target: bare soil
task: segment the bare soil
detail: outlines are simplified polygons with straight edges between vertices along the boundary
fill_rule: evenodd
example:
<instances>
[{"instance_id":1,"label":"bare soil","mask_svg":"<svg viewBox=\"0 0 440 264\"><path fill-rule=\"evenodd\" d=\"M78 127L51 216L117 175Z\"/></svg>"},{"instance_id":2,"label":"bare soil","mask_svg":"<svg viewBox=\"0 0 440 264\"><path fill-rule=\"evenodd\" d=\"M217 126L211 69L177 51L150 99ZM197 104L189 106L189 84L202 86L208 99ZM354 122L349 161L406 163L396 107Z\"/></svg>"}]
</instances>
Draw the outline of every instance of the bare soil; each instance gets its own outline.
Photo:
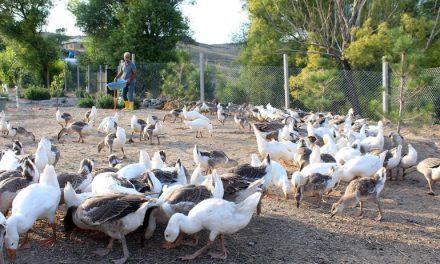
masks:
<instances>
[{"instance_id":1,"label":"bare soil","mask_svg":"<svg viewBox=\"0 0 440 264\"><path fill-rule=\"evenodd\" d=\"M264 198L262 214L254 217L248 226L237 234L226 236L226 245L229 251L229 255L226 261L211 260L208 254L192 262L195 263L403 263L440 263L440 196L428 196L426 179L414 169L406 177L404 181L388 181L382 194L383 221L377 222L373 220L378 211L374 204L366 204L366 210L363 219L356 217L357 209L348 209L342 214L330 219L329 214L332 203L337 201L346 186L340 186L319 209L315 209L311 199L305 202L301 208L297 209L292 200L284 201L279 190L273 190L274 196ZM192 152L195 143L203 150L221 149L241 163L250 162L250 154L258 152L253 132L240 132L229 118L223 127L214 120L215 130L213 137L204 134L203 139L195 139L195 133L180 123L165 122L165 135L161 137L161 145L139 142L138 134L134 136L135 143L127 145L125 149L128 158L125 163L137 162L140 149L146 149L151 156L156 150L165 150L169 161L175 161L178 157L191 172L194 167ZM37 220L30 234L32 248L18 251L16 263L111 263L111 260L122 257L121 243L116 243L112 252L106 257L95 256L92 251L106 246L109 240L104 234L75 232L69 240L63 233L62 220L65 213L65 206L60 206L57 215L57 244L51 249L40 244L41 240L51 237L51 230L46 221ZM58 143L55 137L60 128L55 119L55 108L29 104L19 111L11 110L7 112L8 119L15 125L20 125L35 133L37 142L27 139L22 139L26 153L35 153L38 140L43 136L49 137L61 151L61 159L55 168L58 173L76 171L82 158L92 158L97 168L107 166L108 151L98 153L96 145L104 136L96 133L86 138L83 144L74 142L76 136L68 136ZM140 233L131 234L127 238L129 250L131 255L127 263L161 263L180 262L177 257L192 253L206 242L208 232L202 232L199 247L184 247L168 250L162 249L164 226L159 226L154 235L143 248L139 245ZM418 150L419 160L429 157L439 157L439 126L419 129L417 135L404 130L405 138ZM130 134L129 124L132 113L120 111L120 125ZM75 120L82 119L86 109L74 108L63 108L62 111L72 114ZM133 112L140 118L146 118L149 113L162 117L166 112L155 110L137 110ZM98 120L113 114L112 110L98 109ZM11 138L0 138L3 146L11 143ZM440 193L439 184L433 189ZM122 155L118 149L117 154Z\"/></svg>"}]
</instances>

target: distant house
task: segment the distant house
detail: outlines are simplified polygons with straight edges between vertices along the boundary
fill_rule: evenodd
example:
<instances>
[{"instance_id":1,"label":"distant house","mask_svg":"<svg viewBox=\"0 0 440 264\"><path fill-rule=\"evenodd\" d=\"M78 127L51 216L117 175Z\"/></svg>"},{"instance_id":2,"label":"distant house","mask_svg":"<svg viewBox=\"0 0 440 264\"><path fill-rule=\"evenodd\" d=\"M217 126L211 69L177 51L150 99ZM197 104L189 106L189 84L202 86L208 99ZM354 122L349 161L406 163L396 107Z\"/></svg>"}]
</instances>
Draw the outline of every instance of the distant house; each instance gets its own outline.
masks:
<instances>
[{"instance_id":1,"label":"distant house","mask_svg":"<svg viewBox=\"0 0 440 264\"><path fill-rule=\"evenodd\" d=\"M69 39L69 40L62 43L62 45L63 49L67 52L68 56L68 58L75 58L80 54L85 52L85 48L83 42L83 37L76 37Z\"/></svg>"}]
</instances>

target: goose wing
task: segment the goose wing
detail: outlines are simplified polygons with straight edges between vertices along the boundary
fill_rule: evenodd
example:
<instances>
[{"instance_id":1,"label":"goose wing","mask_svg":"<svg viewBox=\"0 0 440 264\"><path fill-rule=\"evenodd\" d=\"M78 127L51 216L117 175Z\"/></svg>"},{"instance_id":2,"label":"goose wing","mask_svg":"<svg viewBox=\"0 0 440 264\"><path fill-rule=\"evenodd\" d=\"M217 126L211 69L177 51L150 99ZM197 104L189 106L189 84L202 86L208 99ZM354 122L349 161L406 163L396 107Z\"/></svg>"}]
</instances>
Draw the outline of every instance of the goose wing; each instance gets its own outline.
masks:
<instances>
[{"instance_id":1,"label":"goose wing","mask_svg":"<svg viewBox=\"0 0 440 264\"><path fill-rule=\"evenodd\" d=\"M113 194L109 194L105 195L92 197L88 199L79 206L83 213L82 221L89 225L100 225L106 222L120 219L138 210L142 204L148 201L148 199L141 195Z\"/></svg>"},{"instance_id":2,"label":"goose wing","mask_svg":"<svg viewBox=\"0 0 440 264\"><path fill-rule=\"evenodd\" d=\"M244 178L251 180L259 179L264 177L266 174L266 166L254 167L249 164L243 164L231 170L231 172L239 175Z\"/></svg>"},{"instance_id":3,"label":"goose wing","mask_svg":"<svg viewBox=\"0 0 440 264\"><path fill-rule=\"evenodd\" d=\"M152 171L158 180L164 185L168 185L173 184L177 182L177 172L175 171L166 171L158 169L157 169L152 170Z\"/></svg>"},{"instance_id":4,"label":"goose wing","mask_svg":"<svg viewBox=\"0 0 440 264\"><path fill-rule=\"evenodd\" d=\"M440 159L438 158L429 158L422 161L426 167L431 168L436 168L440 167Z\"/></svg>"},{"instance_id":5,"label":"goose wing","mask_svg":"<svg viewBox=\"0 0 440 264\"><path fill-rule=\"evenodd\" d=\"M15 177L7 179L6 179L0 182L0 195L5 192L15 193L16 192L26 187L30 184L30 181L25 178L19 177Z\"/></svg>"},{"instance_id":6,"label":"goose wing","mask_svg":"<svg viewBox=\"0 0 440 264\"><path fill-rule=\"evenodd\" d=\"M86 176L78 173L62 173L57 176L60 188L64 188L68 181L69 182L70 182L74 190L75 189L76 190L86 178Z\"/></svg>"}]
</instances>

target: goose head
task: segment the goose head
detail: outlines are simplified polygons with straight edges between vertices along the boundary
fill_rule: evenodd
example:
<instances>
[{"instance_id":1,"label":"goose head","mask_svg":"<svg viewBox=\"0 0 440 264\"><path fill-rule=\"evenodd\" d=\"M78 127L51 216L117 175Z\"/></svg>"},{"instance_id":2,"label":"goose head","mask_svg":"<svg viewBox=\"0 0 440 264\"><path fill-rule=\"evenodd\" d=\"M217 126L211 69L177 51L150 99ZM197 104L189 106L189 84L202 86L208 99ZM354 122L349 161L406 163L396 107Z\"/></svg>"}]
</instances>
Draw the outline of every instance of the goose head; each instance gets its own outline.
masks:
<instances>
[{"instance_id":1,"label":"goose head","mask_svg":"<svg viewBox=\"0 0 440 264\"><path fill-rule=\"evenodd\" d=\"M341 198L340 200L332 205L331 211L330 218L333 218L336 214L341 213L342 213L342 212L345 208L345 203L342 201L345 201Z\"/></svg>"},{"instance_id":2,"label":"goose head","mask_svg":"<svg viewBox=\"0 0 440 264\"><path fill-rule=\"evenodd\" d=\"M81 173L89 174L90 173L93 171L94 164L92 160L85 158L87 159L83 159L80 163L80 167L78 172Z\"/></svg>"}]
</instances>

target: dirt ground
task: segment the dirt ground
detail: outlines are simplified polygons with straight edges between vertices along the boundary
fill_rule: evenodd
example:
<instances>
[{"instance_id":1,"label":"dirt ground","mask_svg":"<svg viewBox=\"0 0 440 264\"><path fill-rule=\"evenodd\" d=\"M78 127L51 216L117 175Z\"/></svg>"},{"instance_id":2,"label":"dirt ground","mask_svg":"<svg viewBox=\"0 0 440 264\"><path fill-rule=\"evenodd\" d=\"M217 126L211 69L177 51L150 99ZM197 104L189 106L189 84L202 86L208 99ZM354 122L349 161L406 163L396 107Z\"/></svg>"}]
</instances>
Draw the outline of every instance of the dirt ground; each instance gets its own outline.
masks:
<instances>
[{"instance_id":1,"label":"dirt ground","mask_svg":"<svg viewBox=\"0 0 440 264\"><path fill-rule=\"evenodd\" d=\"M268 197L263 200L262 215L254 217L248 226L237 234L226 236L226 246L230 252L226 261L213 261L207 254L192 262L197 263L404 263L440 263L440 196L428 196L426 180L417 171L411 171L404 181L388 181L382 194L383 221L377 222L373 220L377 213L376 205L367 203L364 219L356 217L357 209L348 209L342 214L329 219L330 206L338 199L345 186L341 186L319 209L314 209L312 204L304 203L302 208L297 209L292 200L284 201L279 190L272 190L278 197ZM161 137L161 145L150 145L139 141L138 136L134 137L135 143L126 146L127 163L138 161L139 149L145 149L151 155L158 150L165 150L168 161L175 161L178 157L191 172L194 168L192 150L196 142L202 150L221 149L241 163L250 162L250 154L258 152L253 132L240 132L234 125L232 119L228 119L223 127L214 120L214 134L211 139L206 133L202 139L195 139L195 133L180 123L165 122L165 135ZM107 245L108 239L103 235L92 233L76 233L69 239L65 238L61 224L65 209L62 205L57 212L58 225L57 230L58 241L52 249L39 244L41 240L49 237L52 231L45 221L37 221L31 231L31 249L19 250L15 263L108 263L123 256L120 243L116 243L112 252L104 258L93 255L92 251ZM16 111L11 110L7 112L8 119L16 126L20 125L35 133L38 141L42 136L49 137L61 151L61 159L55 168L58 173L76 171L82 158L94 159L96 167L106 167L107 150L98 154L96 144L104 137L96 133L86 138L83 144L71 142L78 138L71 136L64 137L63 141L58 143L55 138L60 128L55 119L55 108L35 105L26 105L22 110ZM183 246L177 249L166 250L162 248L164 226L159 226L151 240L142 249L139 244L140 233L131 234L127 238L129 250L131 255L127 263L161 263L180 262L177 257L193 253L197 248ZM439 126L420 129L417 135L404 131L405 138L418 150L419 160L429 157L439 157ZM71 108L62 108L63 112L71 113L76 121L82 118L87 109ZM132 113L120 111L120 124L129 133L129 126ZM151 110L137 110L133 112L140 118L146 118L148 113L163 117L165 111ZM38 144L30 139L22 139L26 153L34 153ZM98 109L98 121L114 112ZM198 248L206 242L207 233L203 231ZM10 138L0 138L0 143L4 146L11 143ZM440 193L440 184L433 189Z\"/></svg>"}]
</instances>

